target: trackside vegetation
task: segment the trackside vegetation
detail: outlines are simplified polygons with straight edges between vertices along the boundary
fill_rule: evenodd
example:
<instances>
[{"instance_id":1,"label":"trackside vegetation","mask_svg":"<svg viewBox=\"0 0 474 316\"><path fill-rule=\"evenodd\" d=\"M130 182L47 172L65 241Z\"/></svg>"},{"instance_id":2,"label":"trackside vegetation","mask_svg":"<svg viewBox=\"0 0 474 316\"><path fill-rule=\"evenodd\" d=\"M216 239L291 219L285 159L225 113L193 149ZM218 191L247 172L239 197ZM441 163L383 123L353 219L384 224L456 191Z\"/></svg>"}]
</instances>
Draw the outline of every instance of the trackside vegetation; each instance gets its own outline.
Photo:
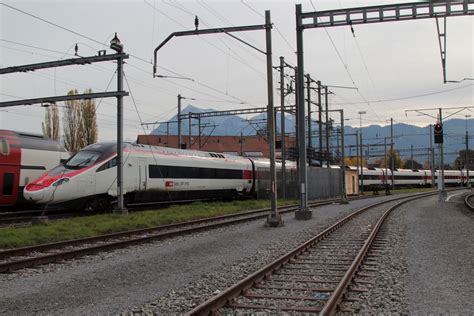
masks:
<instances>
[{"instance_id":1,"label":"trackside vegetation","mask_svg":"<svg viewBox=\"0 0 474 316\"><path fill-rule=\"evenodd\" d=\"M254 209L265 208L270 207L270 200L246 200L244 201L222 202L200 202L182 205L174 205L164 209L149 211L144 211L131 213L127 216L122 216L110 214L103 214L59 220L36 226L16 228L6 228L0 229L0 249L8 249L61 241L83 238L131 230L187 221L246 211ZM286 199L277 201L279 206L295 204L295 200Z\"/></svg>"},{"instance_id":2,"label":"trackside vegetation","mask_svg":"<svg viewBox=\"0 0 474 316\"><path fill-rule=\"evenodd\" d=\"M430 187L428 188L398 188L390 191L395 194L404 193L410 193L423 192L427 192L431 191L436 190L436 188L434 189Z\"/></svg>"}]
</instances>

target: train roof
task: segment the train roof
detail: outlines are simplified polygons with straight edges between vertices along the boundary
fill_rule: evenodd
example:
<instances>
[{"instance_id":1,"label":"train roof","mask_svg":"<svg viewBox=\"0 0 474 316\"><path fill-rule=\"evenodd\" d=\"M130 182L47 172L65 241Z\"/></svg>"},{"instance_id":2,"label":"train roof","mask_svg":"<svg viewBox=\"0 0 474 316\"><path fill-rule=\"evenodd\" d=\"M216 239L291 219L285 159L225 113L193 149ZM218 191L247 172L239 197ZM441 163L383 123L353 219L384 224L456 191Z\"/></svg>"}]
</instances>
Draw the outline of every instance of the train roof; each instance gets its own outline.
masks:
<instances>
[{"instance_id":1,"label":"train roof","mask_svg":"<svg viewBox=\"0 0 474 316\"><path fill-rule=\"evenodd\" d=\"M49 151L68 152L60 143L40 134L29 133L6 130L0 130L0 136L4 135L17 136L20 142L20 146L22 149L26 149L43 150Z\"/></svg>"},{"instance_id":2,"label":"train roof","mask_svg":"<svg viewBox=\"0 0 474 316\"><path fill-rule=\"evenodd\" d=\"M123 148L130 151L153 153L171 155L178 155L196 157L216 158L220 159L235 160L249 159L244 157L227 154L194 150L189 150L164 147L149 145L124 142ZM100 142L88 146L82 149L85 150L97 150L101 147L103 148L100 150L116 150L116 142Z\"/></svg>"}]
</instances>

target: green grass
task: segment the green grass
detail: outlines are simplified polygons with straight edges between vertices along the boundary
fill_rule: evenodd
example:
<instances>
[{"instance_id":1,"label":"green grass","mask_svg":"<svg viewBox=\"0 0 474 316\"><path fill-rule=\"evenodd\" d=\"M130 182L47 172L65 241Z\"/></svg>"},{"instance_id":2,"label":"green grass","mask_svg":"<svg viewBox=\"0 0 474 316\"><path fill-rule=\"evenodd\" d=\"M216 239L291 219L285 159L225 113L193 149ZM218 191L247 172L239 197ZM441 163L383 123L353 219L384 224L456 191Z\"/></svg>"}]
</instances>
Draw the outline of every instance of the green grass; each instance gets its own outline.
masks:
<instances>
[{"instance_id":1,"label":"green grass","mask_svg":"<svg viewBox=\"0 0 474 316\"><path fill-rule=\"evenodd\" d=\"M41 225L21 228L6 228L0 229L0 249L8 249L35 245L47 243L82 238L130 230L150 227L181 222L198 219L246 211L247 210L270 207L270 200L245 200L247 201L219 202L203 202L181 205L176 205L156 211L146 211L130 213L128 216L121 216L110 214L97 215L60 220ZM282 206L296 203L295 200L278 200L278 205Z\"/></svg>"},{"instance_id":2,"label":"green grass","mask_svg":"<svg viewBox=\"0 0 474 316\"><path fill-rule=\"evenodd\" d=\"M395 194L398 193L407 193L424 192L428 192L434 190L434 189L430 187L428 188L404 188L391 190L391 192Z\"/></svg>"}]
</instances>

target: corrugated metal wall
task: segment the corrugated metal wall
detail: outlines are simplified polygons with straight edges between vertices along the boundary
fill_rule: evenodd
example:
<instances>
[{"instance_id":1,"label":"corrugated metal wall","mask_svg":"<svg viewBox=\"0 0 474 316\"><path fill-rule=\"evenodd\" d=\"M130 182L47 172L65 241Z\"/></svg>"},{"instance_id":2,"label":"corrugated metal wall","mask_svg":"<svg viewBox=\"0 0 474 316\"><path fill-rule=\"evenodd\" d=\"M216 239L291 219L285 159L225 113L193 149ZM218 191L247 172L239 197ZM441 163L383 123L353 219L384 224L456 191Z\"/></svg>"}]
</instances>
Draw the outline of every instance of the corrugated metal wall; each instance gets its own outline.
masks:
<instances>
[{"instance_id":1,"label":"corrugated metal wall","mask_svg":"<svg viewBox=\"0 0 474 316\"><path fill-rule=\"evenodd\" d=\"M308 170L308 200L312 200L321 199L331 198L341 196L342 192L341 181L341 177L342 173L340 169L315 168L311 167Z\"/></svg>"},{"instance_id":2,"label":"corrugated metal wall","mask_svg":"<svg viewBox=\"0 0 474 316\"><path fill-rule=\"evenodd\" d=\"M310 167L308 169L308 200L326 199L329 198L338 197L342 196L341 179L342 170L338 169L333 169ZM286 193L286 198L299 199L298 188L298 183L296 169L291 172L288 172L287 178ZM257 192L258 198L269 198L269 182L266 178L265 180L259 180L259 183L258 187L262 189ZM277 173L277 180L278 184L277 193L278 197L281 198L281 174Z\"/></svg>"}]
</instances>

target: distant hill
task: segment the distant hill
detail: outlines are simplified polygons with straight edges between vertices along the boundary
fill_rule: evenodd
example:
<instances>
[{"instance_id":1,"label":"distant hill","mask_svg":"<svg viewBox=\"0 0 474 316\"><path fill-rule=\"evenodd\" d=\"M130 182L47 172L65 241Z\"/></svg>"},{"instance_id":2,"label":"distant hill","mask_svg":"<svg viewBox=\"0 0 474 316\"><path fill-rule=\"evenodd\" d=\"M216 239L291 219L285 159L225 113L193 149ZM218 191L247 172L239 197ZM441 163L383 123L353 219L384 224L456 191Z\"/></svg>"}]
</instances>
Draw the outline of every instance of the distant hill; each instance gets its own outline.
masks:
<instances>
[{"instance_id":1,"label":"distant hill","mask_svg":"<svg viewBox=\"0 0 474 316\"><path fill-rule=\"evenodd\" d=\"M257 134L258 131L264 132L265 126L266 113L262 113L247 119L237 116L228 116L205 118L201 119L201 129L205 135L223 135L238 136L241 132L244 136ZM429 126L421 127L400 123L396 123L393 127L395 149L401 150L402 157L406 158L410 157L410 151L412 144L414 149L414 159L422 163L427 160L426 151L421 149L430 147ZM465 140L466 121L463 119L451 119L444 122L445 162L451 163L456 159L458 151L465 148ZM364 144L372 144L370 152L375 154L383 152L383 145L384 137L390 137L390 125L385 126L373 125L362 128L363 138ZM183 114L209 112L216 111L213 109L203 109L188 105L183 110ZM285 117L285 131L288 133L294 133L295 117ZM162 135L166 134L166 124L161 124L150 133L156 135ZM187 119L182 122L182 133L187 135L190 127ZM346 136L345 141L346 146L355 145L355 136ZM345 126L345 135L354 133L360 128L349 126ZM177 135L177 124L169 124L169 133L173 135ZM192 119L192 131L195 136L198 132L197 119ZM468 120L468 131L474 131L474 120ZM278 112L276 121L277 132L280 132L280 116ZM313 139L313 146L317 146L318 141L317 136ZM177 114L168 120L171 122L177 120ZM312 131L318 131L318 126L314 123ZM470 147L474 145L474 141L470 141ZM336 141L334 140L332 146L336 146ZM388 138L387 143L391 143ZM355 148L352 153L355 154ZM204 127L207 123L208 127Z\"/></svg>"},{"instance_id":2,"label":"distant hill","mask_svg":"<svg viewBox=\"0 0 474 316\"><path fill-rule=\"evenodd\" d=\"M414 159L422 163L428 159L425 151L421 150L430 146L430 126L420 127L402 123L398 123L393 125L394 143L395 149L401 150L402 157L409 158L411 154L411 147L413 144L414 152ZM452 163L458 155L459 151L465 149L465 141L466 121L462 119L451 119L443 122L444 138L444 143L445 163ZM390 125L386 126L372 125L367 127L362 128L363 138L364 144L384 144L384 137L390 137ZM344 142L348 145L355 145L355 137L346 137ZM358 128L348 126L344 129L346 134L354 133ZM468 120L468 132L474 130L474 120ZM469 140L470 147L474 145L474 141ZM436 153L437 151L437 145L433 144ZM383 146L378 149L383 152ZM387 143L390 143L390 139L387 139Z\"/></svg>"}]
</instances>

